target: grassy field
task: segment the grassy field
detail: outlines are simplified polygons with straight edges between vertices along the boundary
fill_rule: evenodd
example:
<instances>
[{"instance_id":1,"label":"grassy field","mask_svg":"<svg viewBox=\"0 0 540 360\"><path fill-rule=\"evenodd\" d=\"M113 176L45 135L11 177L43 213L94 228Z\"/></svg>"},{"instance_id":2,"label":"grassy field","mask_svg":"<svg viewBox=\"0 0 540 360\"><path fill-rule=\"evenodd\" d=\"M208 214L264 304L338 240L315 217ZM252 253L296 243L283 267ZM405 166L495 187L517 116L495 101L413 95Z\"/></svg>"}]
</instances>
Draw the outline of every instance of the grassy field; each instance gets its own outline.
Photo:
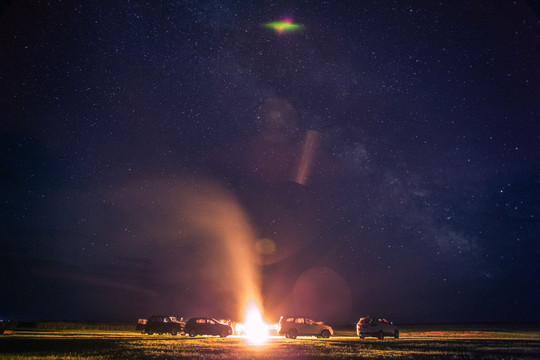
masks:
<instances>
[{"instance_id":1,"label":"grassy field","mask_svg":"<svg viewBox=\"0 0 540 360\"><path fill-rule=\"evenodd\" d=\"M144 335L131 331L91 329L54 329L50 328L16 329L0 336L0 360L7 359L71 359L75 360L90 359L274 359L414 359L540 359L540 332L537 328L482 326L463 326L418 326L401 329L401 339L387 338L383 341L372 338L361 340L356 337L352 329L344 329L336 331L336 336L329 339L301 338L290 340L283 337L272 337L266 344L257 346L250 345L241 337L227 337L229 338Z\"/></svg>"}]
</instances>

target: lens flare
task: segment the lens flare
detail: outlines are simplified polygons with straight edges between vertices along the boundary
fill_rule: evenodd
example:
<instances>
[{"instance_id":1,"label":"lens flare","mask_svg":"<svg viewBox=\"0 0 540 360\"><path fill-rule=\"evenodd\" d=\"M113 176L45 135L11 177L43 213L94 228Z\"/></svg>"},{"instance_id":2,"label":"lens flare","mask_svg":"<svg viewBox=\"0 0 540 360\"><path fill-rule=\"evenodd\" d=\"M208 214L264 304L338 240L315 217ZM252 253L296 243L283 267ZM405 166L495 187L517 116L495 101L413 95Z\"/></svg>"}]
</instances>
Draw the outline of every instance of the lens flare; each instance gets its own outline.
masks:
<instances>
[{"instance_id":1,"label":"lens flare","mask_svg":"<svg viewBox=\"0 0 540 360\"><path fill-rule=\"evenodd\" d=\"M263 25L266 27L274 30L279 34L281 34L287 32L292 32L300 30L302 27L301 25L293 23L291 19L284 19L286 20L270 22Z\"/></svg>"},{"instance_id":2,"label":"lens flare","mask_svg":"<svg viewBox=\"0 0 540 360\"><path fill-rule=\"evenodd\" d=\"M260 308L255 301L251 301L246 308L243 326L243 330L248 340L251 344L259 345L265 343L269 336L269 326L264 321L262 316L262 312Z\"/></svg>"},{"instance_id":3,"label":"lens flare","mask_svg":"<svg viewBox=\"0 0 540 360\"><path fill-rule=\"evenodd\" d=\"M297 172L294 181L299 184L306 185L316 154L319 143L320 135L317 131L311 130L308 131L306 136L304 142L301 155L298 166Z\"/></svg>"}]
</instances>

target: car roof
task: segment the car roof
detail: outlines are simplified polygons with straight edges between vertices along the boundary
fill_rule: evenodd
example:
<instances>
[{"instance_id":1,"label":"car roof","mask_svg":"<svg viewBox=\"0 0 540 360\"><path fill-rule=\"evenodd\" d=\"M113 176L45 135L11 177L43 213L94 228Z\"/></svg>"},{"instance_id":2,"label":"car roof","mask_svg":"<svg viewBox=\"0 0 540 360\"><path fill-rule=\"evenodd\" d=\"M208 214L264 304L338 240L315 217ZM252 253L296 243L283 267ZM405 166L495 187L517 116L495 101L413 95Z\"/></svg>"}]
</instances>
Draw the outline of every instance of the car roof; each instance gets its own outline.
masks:
<instances>
[{"instance_id":1,"label":"car roof","mask_svg":"<svg viewBox=\"0 0 540 360\"><path fill-rule=\"evenodd\" d=\"M291 319L289 318L297 319L299 318L308 319L318 323L322 322L324 322L320 320L316 320L312 317L306 316L283 316L279 319L281 320L281 318L286 319Z\"/></svg>"}]
</instances>

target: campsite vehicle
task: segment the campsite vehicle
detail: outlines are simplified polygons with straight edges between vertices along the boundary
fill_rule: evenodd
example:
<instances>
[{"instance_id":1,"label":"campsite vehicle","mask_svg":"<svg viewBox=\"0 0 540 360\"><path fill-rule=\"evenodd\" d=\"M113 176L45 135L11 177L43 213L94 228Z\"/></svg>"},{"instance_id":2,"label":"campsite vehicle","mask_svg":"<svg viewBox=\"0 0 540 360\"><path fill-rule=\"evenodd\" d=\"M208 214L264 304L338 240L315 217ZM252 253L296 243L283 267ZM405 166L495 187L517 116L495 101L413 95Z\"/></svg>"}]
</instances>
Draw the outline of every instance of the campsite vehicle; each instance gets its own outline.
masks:
<instances>
[{"instance_id":1,"label":"campsite vehicle","mask_svg":"<svg viewBox=\"0 0 540 360\"><path fill-rule=\"evenodd\" d=\"M187 321L184 330L185 333L192 337L198 335L212 335L216 336L225 337L233 334L233 330L231 326L227 324L222 323L215 319L211 318L201 317L196 317L198 318L193 318Z\"/></svg>"},{"instance_id":2,"label":"campsite vehicle","mask_svg":"<svg viewBox=\"0 0 540 360\"><path fill-rule=\"evenodd\" d=\"M145 328L147 323L147 319L141 318L137 321L136 331L140 331L143 335L145 332Z\"/></svg>"},{"instance_id":3,"label":"campsite vehicle","mask_svg":"<svg viewBox=\"0 0 540 360\"><path fill-rule=\"evenodd\" d=\"M184 333L184 329L185 323L181 321L177 320L177 318L173 316L153 315L147 320L143 319L139 319L136 329L141 331L142 334L146 333L149 335L153 335L154 333L163 334L169 333L173 335Z\"/></svg>"},{"instance_id":4,"label":"campsite vehicle","mask_svg":"<svg viewBox=\"0 0 540 360\"><path fill-rule=\"evenodd\" d=\"M399 331L395 325L391 322L385 319L374 319L370 317L364 317L359 320L356 327L357 329L357 335L362 339L369 336L372 337L376 337L381 340L384 339L384 336L392 336L397 339L399 336Z\"/></svg>"},{"instance_id":5,"label":"campsite vehicle","mask_svg":"<svg viewBox=\"0 0 540 360\"><path fill-rule=\"evenodd\" d=\"M278 334L283 335L287 338L295 339L298 336L313 336L325 338L329 338L333 334L333 330L330 326L326 325L322 322L317 322L309 318L303 317L285 317L281 316L278 327Z\"/></svg>"}]
</instances>

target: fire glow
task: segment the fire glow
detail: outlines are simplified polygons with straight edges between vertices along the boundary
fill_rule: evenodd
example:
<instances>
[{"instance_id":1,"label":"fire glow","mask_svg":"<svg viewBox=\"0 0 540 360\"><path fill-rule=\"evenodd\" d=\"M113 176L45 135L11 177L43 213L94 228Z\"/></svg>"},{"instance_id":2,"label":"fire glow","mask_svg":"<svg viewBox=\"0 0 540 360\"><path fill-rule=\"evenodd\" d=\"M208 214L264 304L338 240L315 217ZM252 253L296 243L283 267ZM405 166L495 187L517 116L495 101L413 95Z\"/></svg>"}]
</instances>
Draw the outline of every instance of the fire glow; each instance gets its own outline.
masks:
<instances>
[{"instance_id":1,"label":"fire glow","mask_svg":"<svg viewBox=\"0 0 540 360\"><path fill-rule=\"evenodd\" d=\"M245 335L249 343L256 345L260 345L265 343L269 336L269 332L270 326L263 319L262 312L260 308L255 301L251 301L247 304L244 316L244 324L238 324L239 328L237 330Z\"/></svg>"},{"instance_id":2,"label":"fire glow","mask_svg":"<svg viewBox=\"0 0 540 360\"><path fill-rule=\"evenodd\" d=\"M192 232L200 232L213 243L211 248L220 253L219 262L215 263L215 271L211 271L210 275L215 274L219 276L209 278L221 283L227 275L226 282L235 290L230 300L222 307L230 312L235 311L234 318L242 318L244 322L235 324L236 335L245 336L249 344L256 345L261 345L268 339L271 328L263 319L261 307L261 287L260 270L257 266L260 262L254 232L245 213L234 197L218 184L197 179L197 188L186 186L180 201L183 205L181 214L183 219L189 219L189 225ZM261 244L267 246L274 244L269 240ZM228 271L217 271L224 268Z\"/></svg>"}]
</instances>

